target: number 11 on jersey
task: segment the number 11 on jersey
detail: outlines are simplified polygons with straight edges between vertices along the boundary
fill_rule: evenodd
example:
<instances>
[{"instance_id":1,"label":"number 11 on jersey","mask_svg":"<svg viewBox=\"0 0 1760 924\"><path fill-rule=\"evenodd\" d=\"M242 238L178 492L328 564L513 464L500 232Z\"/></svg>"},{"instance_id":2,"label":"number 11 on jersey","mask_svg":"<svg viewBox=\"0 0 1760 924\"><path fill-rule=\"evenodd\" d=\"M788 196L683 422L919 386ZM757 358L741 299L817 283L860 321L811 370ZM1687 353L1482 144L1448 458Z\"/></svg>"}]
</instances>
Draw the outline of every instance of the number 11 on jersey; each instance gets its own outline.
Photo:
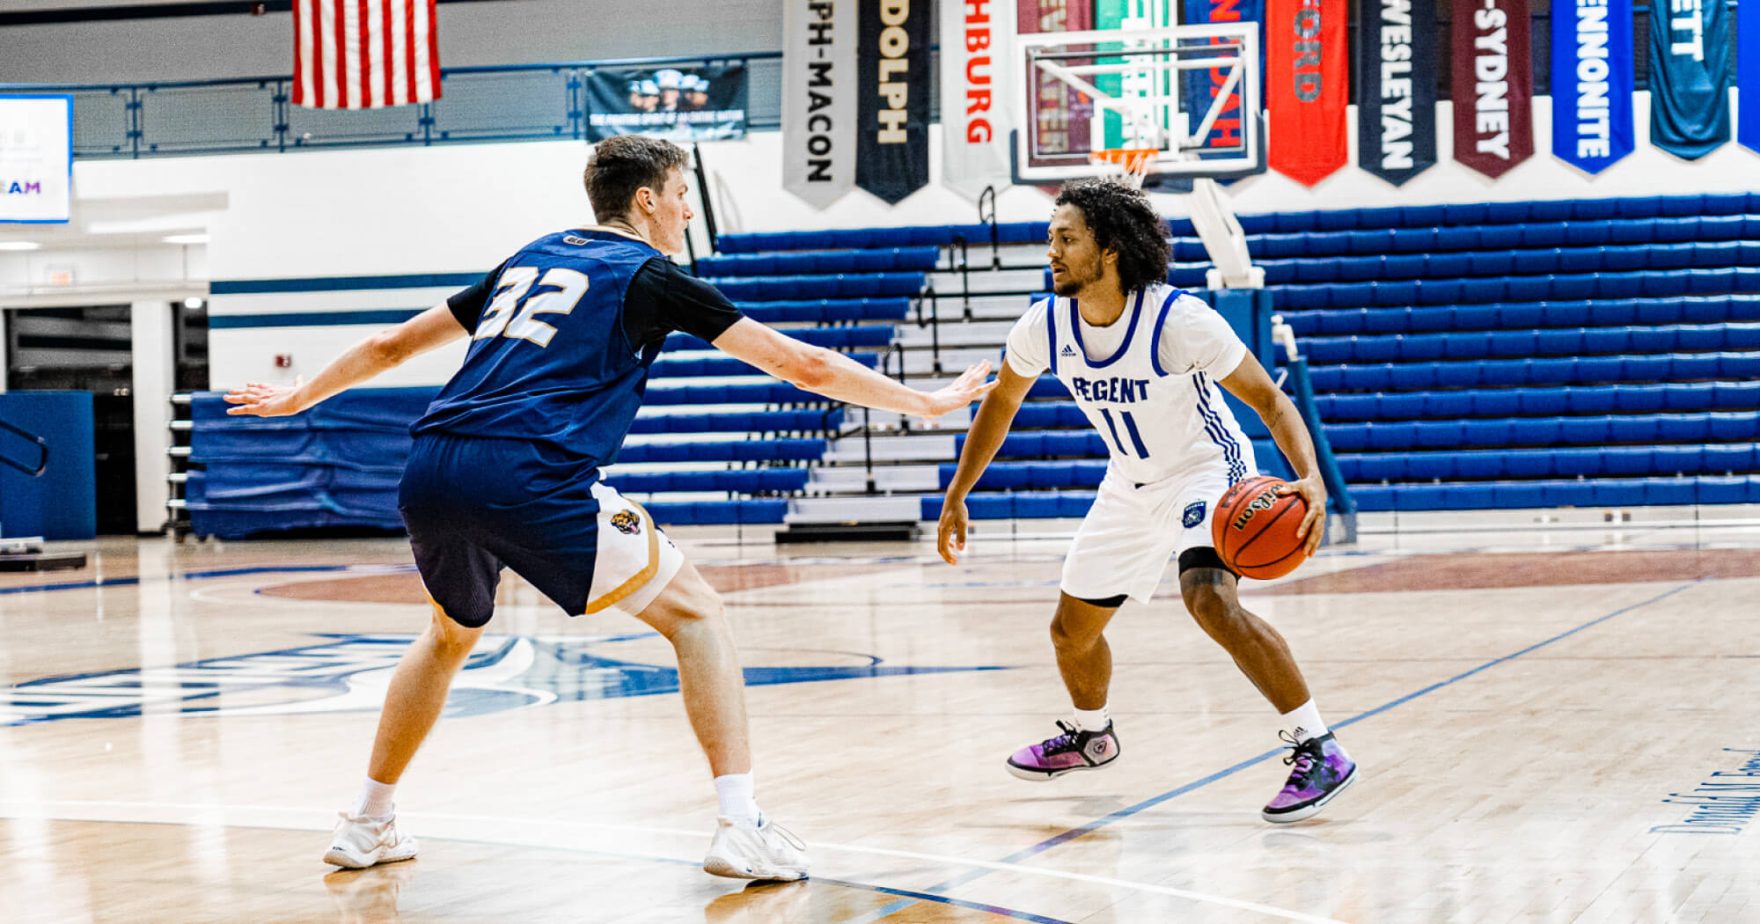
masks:
<instances>
[{"instance_id":1,"label":"number 11 on jersey","mask_svg":"<svg viewBox=\"0 0 1760 924\"><path fill-rule=\"evenodd\" d=\"M1117 413L1123 420L1125 428L1134 447L1136 457L1144 459L1149 458L1149 453L1143 441L1132 412L1121 410ZM1106 422L1111 433L1112 440L1122 455L1132 455L1131 450L1126 448L1120 434L1111 409L1102 407L1100 411Z\"/></svg>"}]
</instances>

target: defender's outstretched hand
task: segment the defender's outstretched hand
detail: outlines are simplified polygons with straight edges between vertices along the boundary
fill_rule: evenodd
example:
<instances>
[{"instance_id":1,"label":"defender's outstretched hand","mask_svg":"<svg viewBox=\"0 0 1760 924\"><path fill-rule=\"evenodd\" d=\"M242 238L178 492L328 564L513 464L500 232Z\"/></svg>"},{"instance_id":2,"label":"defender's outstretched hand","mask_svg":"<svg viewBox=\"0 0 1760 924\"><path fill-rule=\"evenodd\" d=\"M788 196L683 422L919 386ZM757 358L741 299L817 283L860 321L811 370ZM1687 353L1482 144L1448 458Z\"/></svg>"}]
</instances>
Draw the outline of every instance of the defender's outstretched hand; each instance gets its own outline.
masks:
<instances>
[{"instance_id":1,"label":"defender's outstretched hand","mask_svg":"<svg viewBox=\"0 0 1760 924\"><path fill-rule=\"evenodd\" d=\"M993 365L987 360L970 367L955 381L926 396L926 410L921 416L931 428L938 418L980 400L996 386L996 381L988 379Z\"/></svg>"},{"instance_id":2,"label":"defender's outstretched hand","mask_svg":"<svg viewBox=\"0 0 1760 924\"><path fill-rule=\"evenodd\" d=\"M302 376L291 385L271 385L251 382L242 388L231 389L222 399L233 406L226 411L231 416L243 415L265 417L289 416L304 410L299 398L299 393L305 384Z\"/></svg>"}]
</instances>

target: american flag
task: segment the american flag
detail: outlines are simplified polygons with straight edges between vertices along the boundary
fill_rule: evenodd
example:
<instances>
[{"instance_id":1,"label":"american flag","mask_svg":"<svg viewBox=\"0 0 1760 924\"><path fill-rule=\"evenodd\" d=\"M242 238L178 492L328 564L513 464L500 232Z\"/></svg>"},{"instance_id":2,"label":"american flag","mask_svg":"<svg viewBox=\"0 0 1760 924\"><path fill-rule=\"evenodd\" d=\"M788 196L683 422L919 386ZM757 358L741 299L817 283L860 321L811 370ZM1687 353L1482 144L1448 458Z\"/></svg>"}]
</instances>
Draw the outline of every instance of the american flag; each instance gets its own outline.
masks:
<instances>
[{"instance_id":1,"label":"american flag","mask_svg":"<svg viewBox=\"0 0 1760 924\"><path fill-rule=\"evenodd\" d=\"M296 105L319 109L366 109L432 101L442 95L436 32L436 0L293 0L295 56L292 101Z\"/></svg>"}]
</instances>

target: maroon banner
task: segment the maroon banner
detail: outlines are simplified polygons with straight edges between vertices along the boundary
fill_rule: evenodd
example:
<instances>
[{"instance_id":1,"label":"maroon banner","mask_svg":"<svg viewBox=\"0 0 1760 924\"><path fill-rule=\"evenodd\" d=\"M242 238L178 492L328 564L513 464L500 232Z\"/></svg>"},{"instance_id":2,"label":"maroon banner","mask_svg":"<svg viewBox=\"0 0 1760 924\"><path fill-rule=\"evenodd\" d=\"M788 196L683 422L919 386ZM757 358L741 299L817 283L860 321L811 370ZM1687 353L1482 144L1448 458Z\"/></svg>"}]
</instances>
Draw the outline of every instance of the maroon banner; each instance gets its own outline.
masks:
<instances>
[{"instance_id":1,"label":"maroon banner","mask_svg":"<svg viewBox=\"0 0 1760 924\"><path fill-rule=\"evenodd\" d=\"M1266 8L1266 56L1265 103L1269 116L1268 167L1310 187L1344 166L1347 161L1348 46L1346 26L1349 8L1346 0L1268 0Z\"/></svg>"},{"instance_id":2,"label":"maroon banner","mask_svg":"<svg viewBox=\"0 0 1760 924\"><path fill-rule=\"evenodd\" d=\"M1453 103L1455 160L1494 179L1529 158L1533 152L1531 105L1533 87L1530 42L1531 21L1529 0L1455 0L1452 17L1452 70L1451 95Z\"/></svg>"},{"instance_id":3,"label":"maroon banner","mask_svg":"<svg viewBox=\"0 0 1760 924\"><path fill-rule=\"evenodd\" d=\"M1036 73L1035 105L1025 116L1036 120L1039 149L1048 153L1056 152L1087 151L1089 143L1089 121L1093 113L1093 103L1073 88L1044 73ZM1019 34L1086 31L1093 28L1093 0L1018 0L1017 25ZM1034 157L1031 161L1033 166L1045 166L1059 161ZM1025 131L1027 126L1021 125L1016 130Z\"/></svg>"}]
</instances>

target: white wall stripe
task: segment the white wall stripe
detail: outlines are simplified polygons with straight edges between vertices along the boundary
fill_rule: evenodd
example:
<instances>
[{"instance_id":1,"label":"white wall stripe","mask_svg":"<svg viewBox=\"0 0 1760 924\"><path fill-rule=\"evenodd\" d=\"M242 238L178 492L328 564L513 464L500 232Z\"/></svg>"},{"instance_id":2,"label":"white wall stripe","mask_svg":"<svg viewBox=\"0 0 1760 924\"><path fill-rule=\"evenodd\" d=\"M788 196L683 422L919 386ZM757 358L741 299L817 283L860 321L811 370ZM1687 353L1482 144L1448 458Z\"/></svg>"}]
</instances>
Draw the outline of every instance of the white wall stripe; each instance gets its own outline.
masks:
<instances>
[{"instance_id":1,"label":"white wall stripe","mask_svg":"<svg viewBox=\"0 0 1760 924\"><path fill-rule=\"evenodd\" d=\"M384 43L381 37L386 24L384 18L384 7L381 0L368 0L368 28L365 34L368 38L368 57L370 64L367 88L367 102L372 105L383 106L390 104L385 80L387 63L385 59Z\"/></svg>"}]
</instances>

